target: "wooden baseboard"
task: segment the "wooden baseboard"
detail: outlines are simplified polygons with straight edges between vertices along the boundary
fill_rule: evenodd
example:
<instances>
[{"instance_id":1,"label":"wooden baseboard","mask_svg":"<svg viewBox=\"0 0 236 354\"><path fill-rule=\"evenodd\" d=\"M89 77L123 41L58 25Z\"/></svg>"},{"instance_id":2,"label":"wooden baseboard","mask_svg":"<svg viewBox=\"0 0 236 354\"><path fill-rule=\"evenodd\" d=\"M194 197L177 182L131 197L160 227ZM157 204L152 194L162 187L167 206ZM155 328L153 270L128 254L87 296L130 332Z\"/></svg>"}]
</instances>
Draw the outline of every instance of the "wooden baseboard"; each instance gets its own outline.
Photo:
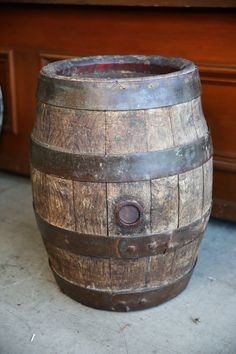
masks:
<instances>
[{"instance_id":1,"label":"wooden baseboard","mask_svg":"<svg viewBox=\"0 0 236 354\"><path fill-rule=\"evenodd\" d=\"M236 222L236 202L227 201L220 199L214 199L213 202L213 206L211 216L217 218L232 221Z\"/></svg>"}]
</instances>

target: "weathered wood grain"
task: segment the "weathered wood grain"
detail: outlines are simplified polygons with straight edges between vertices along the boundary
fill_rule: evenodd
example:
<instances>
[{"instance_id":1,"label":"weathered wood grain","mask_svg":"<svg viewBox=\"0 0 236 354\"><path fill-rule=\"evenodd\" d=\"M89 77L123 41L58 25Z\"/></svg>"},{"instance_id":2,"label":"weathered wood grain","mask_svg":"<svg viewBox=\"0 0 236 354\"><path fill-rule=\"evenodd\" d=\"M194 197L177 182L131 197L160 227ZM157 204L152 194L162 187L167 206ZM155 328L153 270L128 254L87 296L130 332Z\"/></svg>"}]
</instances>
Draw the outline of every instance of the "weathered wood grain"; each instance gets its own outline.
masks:
<instances>
[{"instance_id":1,"label":"weathered wood grain","mask_svg":"<svg viewBox=\"0 0 236 354\"><path fill-rule=\"evenodd\" d=\"M76 223L76 231L87 234L103 235L107 235L107 217L106 194L106 183L89 183L77 182L73 181L74 189L74 208Z\"/></svg>"},{"instance_id":2,"label":"weathered wood grain","mask_svg":"<svg viewBox=\"0 0 236 354\"><path fill-rule=\"evenodd\" d=\"M106 259L91 257L79 256L74 254L55 247L46 243L46 247L49 254L50 263L56 272L66 279L83 287L92 289L96 289L111 290L110 282L111 284L110 275L110 260Z\"/></svg>"},{"instance_id":3,"label":"weathered wood grain","mask_svg":"<svg viewBox=\"0 0 236 354\"><path fill-rule=\"evenodd\" d=\"M171 106L169 111L170 113L170 117L171 121L172 131L174 142L176 146L189 143L197 139L197 135L195 127L193 123L193 115L191 101L189 102L183 103L173 106Z\"/></svg>"},{"instance_id":4,"label":"weathered wood grain","mask_svg":"<svg viewBox=\"0 0 236 354\"><path fill-rule=\"evenodd\" d=\"M151 181L151 230L153 233L158 232L169 229L175 229L178 225L178 176L172 176Z\"/></svg>"},{"instance_id":5,"label":"weathered wood grain","mask_svg":"<svg viewBox=\"0 0 236 354\"><path fill-rule=\"evenodd\" d=\"M125 290L145 287L145 277L147 270L147 259L145 258L128 260L96 258L97 257L87 257L74 254L55 247L46 243L47 250L49 254L51 264L55 270L57 272L66 279L78 284L80 286L93 289L108 290L106 291L117 290Z\"/></svg>"},{"instance_id":6,"label":"weathered wood grain","mask_svg":"<svg viewBox=\"0 0 236 354\"><path fill-rule=\"evenodd\" d=\"M74 140L74 148L73 152L76 153L86 154L103 155L105 154L105 119L104 115L100 112L92 111L83 111L77 110L75 111Z\"/></svg>"},{"instance_id":7,"label":"weathered wood grain","mask_svg":"<svg viewBox=\"0 0 236 354\"><path fill-rule=\"evenodd\" d=\"M135 152L155 151L173 147L174 145L174 140L172 134L170 116L170 108L168 107L154 109L134 111L105 112L106 118L106 154L123 154Z\"/></svg>"},{"instance_id":8,"label":"weathered wood grain","mask_svg":"<svg viewBox=\"0 0 236 354\"><path fill-rule=\"evenodd\" d=\"M58 107L52 106L47 106L47 119L49 122L49 132L45 132L48 136L47 143L53 147L57 147L69 151L73 152L74 148L74 133L76 128L75 123L75 111L65 108Z\"/></svg>"},{"instance_id":9,"label":"weathered wood grain","mask_svg":"<svg viewBox=\"0 0 236 354\"><path fill-rule=\"evenodd\" d=\"M31 166L31 171L32 191L34 208L40 216L48 221L50 220L49 209L48 200L49 192L46 175L43 173L32 167Z\"/></svg>"},{"instance_id":10,"label":"weathered wood grain","mask_svg":"<svg viewBox=\"0 0 236 354\"><path fill-rule=\"evenodd\" d=\"M75 230L75 222L73 200L73 190L72 181L63 179L48 175L37 170L32 167L31 177L32 175L33 197L34 203L36 210L42 218L46 219L50 223L57 226L62 227L73 230Z\"/></svg>"},{"instance_id":11,"label":"weathered wood grain","mask_svg":"<svg viewBox=\"0 0 236 354\"><path fill-rule=\"evenodd\" d=\"M148 287L151 287L163 285L164 283L168 283L169 281L173 281L172 276L171 269L172 271L172 265L174 257L174 251L169 253L156 255L156 256L149 257L148 262L148 270L146 276L146 283Z\"/></svg>"},{"instance_id":12,"label":"weathered wood grain","mask_svg":"<svg viewBox=\"0 0 236 354\"><path fill-rule=\"evenodd\" d=\"M207 134L208 132L208 128L202 109L201 98L199 97L191 101L192 105L193 119L193 123L194 123L196 129L197 135L199 138Z\"/></svg>"},{"instance_id":13,"label":"weathered wood grain","mask_svg":"<svg viewBox=\"0 0 236 354\"><path fill-rule=\"evenodd\" d=\"M213 160L212 158L206 162L203 166L203 213L207 211L211 206L212 202L212 193L213 173Z\"/></svg>"},{"instance_id":14,"label":"weathered wood grain","mask_svg":"<svg viewBox=\"0 0 236 354\"><path fill-rule=\"evenodd\" d=\"M111 286L112 290L133 290L145 287L145 277L147 270L147 258L139 258L137 259L128 259L124 260L116 259L110 259L110 264Z\"/></svg>"},{"instance_id":15,"label":"weathered wood grain","mask_svg":"<svg viewBox=\"0 0 236 354\"><path fill-rule=\"evenodd\" d=\"M59 275L79 286L96 290L109 291L132 291L139 289L151 288L164 285L174 281L182 274L184 274L191 269L195 261L197 254L198 241L194 241L178 250L168 254L155 256L149 258L128 259L124 260L120 259L107 259L92 257L88 257L74 254L55 247L49 244L45 245L47 249L52 267Z\"/></svg>"},{"instance_id":16,"label":"weathered wood grain","mask_svg":"<svg viewBox=\"0 0 236 354\"><path fill-rule=\"evenodd\" d=\"M203 193L203 171L201 165L200 167L179 175L179 227L186 225L201 217L202 213Z\"/></svg>"},{"instance_id":17,"label":"weathered wood grain","mask_svg":"<svg viewBox=\"0 0 236 354\"><path fill-rule=\"evenodd\" d=\"M58 248L46 243L45 245L47 249L52 267L59 275L79 286L96 290L109 291L133 291L139 289L152 288L165 285L174 281L184 274L191 270L196 259L199 240L196 240L173 252L162 255L159 255L147 258L129 259L116 259L89 257L78 255Z\"/></svg>"},{"instance_id":18,"label":"weathered wood grain","mask_svg":"<svg viewBox=\"0 0 236 354\"><path fill-rule=\"evenodd\" d=\"M48 109L48 105L38 102L36 108L36 117L34 127L32 133L33 138L43 143L47 143L48 141L48 137L50 129L50 122L48 118L48 114L47 109Z\"/></svg>"},{"instance_id":19,"label":"weathered wood grain","mask_svg":"<svg viewBox=\"0 0 236 354\"><path fill-rule=\"evenodd\" d=\"M110 155L115 154L126 154L136 152L143 152L147 151L147 144L146 125L145 112L143 109L138 111L113 111L105 113L106 119L106 154Z\"/></svg>"},{"instance_id":20,"label":"weathered wood grain","mask_svg":"<svg viewBox=\"0 0 236 354\"><path fill-rule=\"evenodd\" d=\"M155 151L173 147L174 146L174 142L172 134L171 125L169 114L170 109L168 106L163 108L153 109L145 111L146 119L146 130L148 147L148 151Z\"/></svg>"},{"instance_id":21,"label":"weathered wood grain","mask_svg":"<svg viewBox=\"0 0 236 354\"><path fill-rule=\"evenodd\" d=\"M141 235L169 230L190 224L197 219L210 207L212 182L212 160L202 166L182 174L148 181L124 183L92 183L67 180L45 174L32 168L33 196L36 210L41 216L54 225L64 228L77 231L84 234L91 234L112 236ZM122 115L104 112L100 113L103 119L94 112L74 112L62 108L60 113L57 108L40 108L40 114L50 119L42 122L35 136L52 146L69 150L72 152L92 154L123 154L128 153L160 150L191 142L197 138L197 128L193 126L191 106L184 104L176 107L156 109L149 112L143 111L134 116L123 111ZM108 292L131 291L161 287L174 282L190 271L196 260L200 238L175 250L149 257L128 259L108 258L100 258L78 255L45 243L52 267L61 277L81 287ZM130 228L124 228L118 223L114 213L116 206L122 201L136 201L143 207L143 224ZM58 120L61 116L62 125L57 129Z\"/></svg>"},{"instance_id":22,"label":"weathered wood grain","mask_svg":"<svg viewBox=\"0 0 236 354\"><path fill-rule=\"evenodd\" d=\"M149 181L139 181L141 182L119 183L108 183L107 186L108 215L108 235L121 235L137 233L138 234L144 234L150 232L150 185ZM122 229L117 223L115 219L114 211L116 206L121 200L124 201L130 200L134 200L141 204L143 207L144 222L142 228L126 229Z\"/></svg>"},{"instance_id":23,"label":"weathered wood grain","mask_svg":"<svg viewBox=\"0 0 236 354\"><path fill-rule=\"evenodd\" d=\"M49 218L50 216L49 222L54 225L68 229L75 230L75 221L73 201L73 184L71 180L67 180L59 178L54 176L46 175L46 184L48 187L48 194L47 201L49 212Z\"/></svg>"},{"instance_id":24,"label":"weathered wood grain","mask_svg":"<svg viewBox=\"0 0 236 354\"><path fill-rule=\"evenodd\" d=\"M175 252L174 260L173 260L171 273L173 277L177 278L184 275L186 273L191 270L196 260L197 255L198 251L198 248L200 240L196 240L182 247L177 249Z\"/></svg>"},{"instance_id":25,"label":"weathered wood grain","mask_svg":"<svg viewBox=\"0 0 236 354\"><path fill-rule=\"evenodd\" d=\"M33 137L43 143L69 151L72 153L90 154L105 155L105 115L95 111L76 111L71 109L47 105L43 103L38 103L36 123L33 132Z\"/></svg>"}]
</instances>

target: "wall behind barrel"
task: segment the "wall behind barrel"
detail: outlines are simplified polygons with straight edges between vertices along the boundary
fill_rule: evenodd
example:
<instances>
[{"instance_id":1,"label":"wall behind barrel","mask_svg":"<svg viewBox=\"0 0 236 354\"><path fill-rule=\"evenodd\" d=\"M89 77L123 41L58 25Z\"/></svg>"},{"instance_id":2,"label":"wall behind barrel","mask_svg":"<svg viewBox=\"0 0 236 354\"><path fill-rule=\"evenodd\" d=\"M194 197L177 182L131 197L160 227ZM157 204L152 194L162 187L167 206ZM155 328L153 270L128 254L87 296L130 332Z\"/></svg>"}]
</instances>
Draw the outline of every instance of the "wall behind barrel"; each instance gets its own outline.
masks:
<instances>
[{"instance_id":1,"label":"wall behind barrel","mask_svg":"<svg viewBox=\"0 0 236 354\"><path fill-rule=\"evenodd\" d=\"M40 68L50 62L73 56L85 56L101 54L140 54L185 57L199 65L203 88L203 106L206 118L212 133L214 146L214 195L213 215L236 221L236 122L235 118L236 104L236 18L234 9L179 9L95 7L48 5L1 5L0 7L0 85L3 91L4 111L3 132L0 141L0 168L6 170L25 174L29 173L28 153L29 149L29 137L35 118L35 92Z\"/></svg>"}]
</instances>

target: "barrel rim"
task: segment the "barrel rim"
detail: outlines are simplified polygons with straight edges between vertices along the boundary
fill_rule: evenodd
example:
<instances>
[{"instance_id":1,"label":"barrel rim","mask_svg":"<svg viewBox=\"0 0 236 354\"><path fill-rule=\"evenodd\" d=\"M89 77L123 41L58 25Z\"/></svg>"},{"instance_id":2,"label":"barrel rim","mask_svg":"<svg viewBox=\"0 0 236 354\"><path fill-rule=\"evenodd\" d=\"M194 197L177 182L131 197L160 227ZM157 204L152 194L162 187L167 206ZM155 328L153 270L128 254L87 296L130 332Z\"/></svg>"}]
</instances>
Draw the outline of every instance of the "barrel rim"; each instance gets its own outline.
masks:
<instances>
[{"instance_id":1,"label":"barrel rim","mask_svg":"<svg viewBox=\"0 0 236 354\"><path fill-rule=\"evenodd\" d=\"M179 57L150 56L138 55L106 55L102 56L96 56L78 57L56 61L48 64L41 69L40 74L44 77L55 80L61 80L65 82L72 82L76 84L80 82L95 83L101 83L114 82L114 81L130 83L132 82L149 81L150 79L161 80L186 74L197 70L197 66L192 61ZM57 74L56 71L60 69L68 69L76 62L78 62L78 66L82 66L86 64L101 64L142 63L161 65L164 64L176 66L176 70L172 72L163 74L152 75L121 78L119 77L115 78L93 77L81 77L77 76L75 77Z\"/></svg>"},{"instance_id":2,"label":"barrel rim","mask_svg":"<svg viewBox=\"0 0 236 354\"><path fill-rule=\"evenodd\" d=\"M195 98L201 96L201 86L197 67L192 62L185 59L153 56L112 56L109 58L125 58L130 60L136 58L137 63L144 63L144 58L149 58L150 61L162 62L166 64L164 71L166 71L169 63L169 68L174 65L182 69L177 71L165 74L147 76L123 78L88 78L84 77L76 78L54 75L55 68L61 65L70 65L75 61L98 60L105 57L87 57L71 59L57 62L49 64L41 70L37 91L37 97L38 101L49 105L73 109L103 111L121 111L147 109L170 106L190 101ZM140 71L146 71L139 68Z\"/></svg>"}]
</instances>

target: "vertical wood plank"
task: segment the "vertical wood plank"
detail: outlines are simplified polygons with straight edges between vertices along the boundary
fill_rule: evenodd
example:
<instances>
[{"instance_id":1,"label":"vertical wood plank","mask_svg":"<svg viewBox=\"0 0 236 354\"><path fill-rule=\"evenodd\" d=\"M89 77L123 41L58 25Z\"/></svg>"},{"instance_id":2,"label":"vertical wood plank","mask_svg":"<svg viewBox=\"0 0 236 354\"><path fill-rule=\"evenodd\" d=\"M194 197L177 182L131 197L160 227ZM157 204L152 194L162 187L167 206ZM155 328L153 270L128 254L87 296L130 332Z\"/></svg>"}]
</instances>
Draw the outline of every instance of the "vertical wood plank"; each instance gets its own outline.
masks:
<instances>
[{"instance_id":1,"label":"vertical wood plank","mask_svg":"<svg viewBox=\"0 0 236 354\"><path fill-rule=\"evenodd\" d=\"M172 134L170 118L170 107L163 107L165 108L152 109L145 111L146 119L146 127L147 135L148 151L155 151L165 149L174 146L174 142Z\"/></svg>"},{"instance_id":2,"label":"vertical wood plank","mask_svg":"<svg viewBox=\"0 0 236 354\"><path fill-rule=\"evenodd\" d=\"M202 213L203 197L203 171L202 167L200 167L179 175L179 227L186 225L201 217Z\"/></svg>"},{"instance_id":3,"label":"vertical wood plank","mask_svg":"<svg viewBox=\"0 0 236 354\"><path fill-rule=\"evenodd\" d=\"M128 259L124 260L116 259L110 259L111 275L111 286L112 290L133 290L145 287L145 277L147 270L147 258L140 258L138 259Z\"/></svg>"},{"instance_id":4,"label":"vertical wood plank","mask_svg":"<svg viewBox=\"0 0 236 354\"><path fill-rule=\"evenodd\" d=\"M204 213L211 207L212 201L212 192L213 174L213 160L211 157L203 166L203 176L204 180L203 184L204 188L203 213Z\"/></svg>"},{"instance_id":5,"label":"vertical wood plank","mask_svg":"<svg viewBox=\"0 0 236 354\"><path fill-rule=\"evenodd\" d=\"M180 248L176 249L174 258L173 262L173 266L171 272L172 272L172 276L173 278L177 278L183 276L186 272L190 271L194 264L197 256L199 244L200 240L196 240L192 242L187 244Z\"/></svg>"},{"instance_id":6,"label":"vertical wood plank","mask_svg":"<svg viewBox=\"0 0 236 354\"><path fill-rule=\"evenodd\" d=\"M170 115L172 128L172 132L175 145L180 145L185 144L193 142L192 141L197 139L197 135L195 127L193 123L193 115L191 102L192 101L180 104L170 107Z\"/></svg>"},{"instance_id":7,"label":"vertical wood plank","mask_svg":"<svg viewBox=\"0 0 236 354\"><path fill-rule=\"evenodd\" d=\"M105 117L103 112L84 111L74 110L66 108L50 106L39 103L37 111L37 118L33 133L33 136L38 140L49 145L67 150L74 153L104 155L105 153Z\"/></svg>"},{"instance_id":8,"label":"vertical wood plank","mask_svg":"<svg viewBox=\"0 0 236 354\"><path fill-rule=\"evenodd\" d=\"M33 138L43 143L47 143L48 141L48 137L50 129L50 122L48 118L48 107L45 103L38 102L36 108L36 118L34 126L32 133Z\"/></svg>"},{"instance_id":9,"label":"vertical wood plank","mask_svg":"<svg viewBox=\"0 0 236 354\"><path fill-rule=\"evenodd\" d=\"M49 212L50 219L49 222L54 225L68 229L75 230L75 221L73 199L73 185L71 180L68 180L49 175L46 175L46 183L48 186L49 193L48 194L47 201Z\"/></svg>"},{"instance_id":10,"label":"vertical wood plank","mask_svg":"<svg viewBox=\"0 0 236 354\"><path fill-rule=\"evenodd\" d=\"M196 130L197 134L199 138L207 134L208 132L208 127L203 113L202 108L201 98L199 97L193 100L192 101L193 120Z\"/></svg>"},{"instance_id":11,"label":"vertical wood plank","mask_svg":"<svg viewBox=\"0 0 236 354\"><path fill-rule=\"evenodd\" d=\"M108 259L92 257L88 257L74 254L70 252L57 248L49 244L46 244L47 251L48 251L51 264L55 271L67 280L86 288L106 290L110 290L110 260Z\"/></svg>"},{"instance_id":12,"label":"vertical wood plank","mask_svg":"<svg viewBox=\"0 0 236 354\"><path fill-rule=\"evenodd\" d=\"M74 153L102 155L106 154L105 153L105 116L104 112L94 111L88 111L76 110L75 113L74 136Z\"/></svg>"},{"instance_id":13,"label":"vertical wood plank","mask_svg":"<svg viewBox=\"0 0 236 354\"><path fill-rule=\"evenodd\" d=\"M117 235L137 233L137 234L150 232L150 181L140 181L142 182L118 183L108 183L107 186L108 208L108 231L109 235ZM116 222L114 214L114 210L116 206L121 200L135 200L143 206L144 210L144 226L140 229L132 229L132 231L126 230L122 230Z\"/></svg>"},{"instance_id":14,"label":"vertical wood plank","mask_svg":"<svg viewBox=\"0 0 236 354\"><path fill-rule=\"evenodd\" d=\"M103 235L107 235L107 222L106 187L106 183L92 183L76 182L74 181L74 201L76 224L76 230L81 233L90 234Z\"/></svg>"},{"instance_id":15,"label":"vertical wood plank","mask_svg":"<svg viewBox=\"0 0 236 354\"><path fill-rule=\"evenodd\" d=\"M149 287L153 287L158 286L164 283L168 283L168 281L172 274L171 275L172 264L174 257L174 252L170 252L166 254L160 254L155 256L149 257L149 263L147 277L146 282L147 280L147 286Z\"/></svg>"},{"instance_id":16,"label":"vertical wood plank","mask_svg":"<svg viewBox=\"0 0 236 354\"><path fill-rule=\"evenodd\" d=\"M162 178L151 181L151 232L158 232L169 229L175 229L178 225L178 176L172 176L170 177Z\"/></svg>"},{"instance_id":17,"label":"vertical wood plank","mask_svg":"<svg viewBox=\"0 0 236 354\"><path fill-rule=\"evenodd\" d=\"M75 111L70 109L52 106L48 106L47 111L47 119L49 123L50 128L48 138L48 144L53 147L57 147L73 152L74 142L74 134L75 128L74 124L75 118Z\"/></svg>"},{"instance_id":18,"label":"vertical wood plank","mask_svg":"<svg viewBox=\"0 0 236 354\"><path fill-rule=\"evenodd\" d=\"M47 183L46 175L36 169L31 167L32 192L33 196L34 206L37 213L43 218L49 221L50 217L49 212L48 202L49 192L49 187Z\"/></svg>"},{"instance_id":19,"label":"vertical wood plank","mask_svg":"<svg viewBox=\"0 0 236 354\"><path fill-rule=\"evenodd\" d=\"M145 122L145 114L143 110L133 111L106 112L106 152L108 155L117 154L125 154L137 152L143 152L147 151L147 140Z\"/></svg>"}]
</instances>

